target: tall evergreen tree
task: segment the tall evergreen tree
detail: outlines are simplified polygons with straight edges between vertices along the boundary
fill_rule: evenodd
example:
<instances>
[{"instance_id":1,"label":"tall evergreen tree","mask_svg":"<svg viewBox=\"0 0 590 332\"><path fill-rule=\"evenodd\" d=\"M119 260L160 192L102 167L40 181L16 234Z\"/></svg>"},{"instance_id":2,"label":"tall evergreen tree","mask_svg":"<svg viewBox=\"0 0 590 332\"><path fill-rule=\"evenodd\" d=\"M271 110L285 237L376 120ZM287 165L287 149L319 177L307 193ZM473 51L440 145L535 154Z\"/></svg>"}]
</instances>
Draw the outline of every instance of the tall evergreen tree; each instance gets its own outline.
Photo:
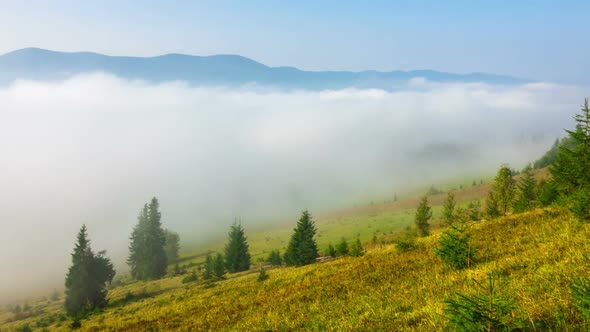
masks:
<instances>
[{"instance_id":1,"label":"tall evergreen tree","mask_svg":"<svg viewBox=\"0 0 590 332\"><path fill-rule=\"evenodd\" d=\"M225 247L225 262L227 270L232 273L249 270L251 263L251 257L249 251L249 246L243 229L240 223L234 222L231 227L228 236L228 242Z\"/></svg>"},{"instance_id":2,"label":"tall evergreen tree","mask_svg":"<svg viewBox=\"0 0 590 332\"><path fill-rule=\"evenodd\" d=\"M502 165L499 170L495 178L493 187L494 195L498 205L500 212L505 217L512 203L513 197L514 199L515 182L513 178L512 171L508 165Z\"/></svg>"},{"instance_id":3,"label":"tall evergreen tree","mask_svg":"<svg viewBox=\"0 0 590 332\"><path fill-rule=\"evenodd\" d=\"M429 228L430 226L429 221L432 217L432 210L428 204L428 195L422 196L422 198L416 211L415 218L415 223L418 229L418 231L421 236L425 236L429 234Z\"/></svg>"},{"instance_id":4,"label":"tall evergreen tree","mask_svg":"<svg viewBox=\"0 0 590 332\"><path fill-rule=\"evenodd\" d=\"M130 253L128 259L128 263L131 269L131 275L135 278L140 280L157 279L162 277L166 274L167 262L168 262L165 249L166 239L161 222L161 214L159 210L159 201L154 197L149 204L144 206L138 217L138 223L135 227L130 238L131 242L129 248Z\"/></svg>"},{"instance_id":5,"label":"tall evergreen tree","mask_svg":"<svg viewBox=\"0 0 590 332\"><path fill-rule=\"evenodd\" d=\"M105 255L104 251L99 252L97 256L91 250L85 225L83 225L77 236L77 240L72 257L72 264L68 271L65 281L65 306L67 313L73 316L77 316L98 307L104 307L107 303L106 297L107 293L106 288L106 284L111 282L115 275L115 271L111 262Z\"/></svg>"},{"instance_id":6,"label":"tall evergreen tree","mask_svg":"<svg viewBox=\"0 0 590 332\"><path fill-rule=\"evenodd\" d=\"M302 212L302 215L298 222L287 248L285 255L286 264L299 266L314 263L318 255L318 251L316 242L314 238L317 230L311 216L307 210Z\"/></svg>"},{"instance_id":7,"label":"tall evergreen tree","mask_svg":"<svg viewBox=\"0 0 590 332\"><path fill-rule=\"evenodd\" d=\"M576 126L576 130L566 130L571 141L570 146L565 145L561 145L558 155L550 170L558 190L562 194L569 195L581 188L588 188L590 185L590 110L588 104L588 98L585 98L584 105L582 105L581 113L575 115Z\"/></svg>"},{"instance_id":8,"label":"tall evergreen tree","mask_svg":"<svg viewBox=\"0 0 590 332\"><path fill-rule=\"evenodd\" d=\"M165 250L166 255L168 263L169 264L176 262L178 259L179 255L180 243L179 245L180 239L178 233L172 231L164 228L164 233L166 241Z\"/></svg>"},{"instance_id":9,"label":"tall evergreen tree","mask_svg":"<svg viewBox=\"0 0 590 332\"><path fill-rule=\"evenodd\" d=\"M443 218L447 225L452 225L455 219L455 211L456 203L455 198L453 193L449 192L447 195L447 198L444 204L443 209Z\"/></svg>"},{"instance_id":10,"label":"tall evergreen tree","mask_svg":"<svg viewBox=\"0 0 590 332\"><path fill-rule=\"evenodd\" d=\"M486 199L486 214L487 214L489 218L496 218L500 216L501 214L496 196L496 194L492 191L490 191Z\"/></svg>"},{"instance_id":11,"label":"tall evergreen tree","mask_svg":"<svg viewBox=\"0 0 590 332\"><path fill-rule=\"evenodd\" d=\"M512 206L515 213L519 213L530 210L535 206L536 198L536 181L533 175L531 166L527 166L524 171L524 176L521 182L517 186L516 198L514 201Z\"/></svg>"}]
</instances>

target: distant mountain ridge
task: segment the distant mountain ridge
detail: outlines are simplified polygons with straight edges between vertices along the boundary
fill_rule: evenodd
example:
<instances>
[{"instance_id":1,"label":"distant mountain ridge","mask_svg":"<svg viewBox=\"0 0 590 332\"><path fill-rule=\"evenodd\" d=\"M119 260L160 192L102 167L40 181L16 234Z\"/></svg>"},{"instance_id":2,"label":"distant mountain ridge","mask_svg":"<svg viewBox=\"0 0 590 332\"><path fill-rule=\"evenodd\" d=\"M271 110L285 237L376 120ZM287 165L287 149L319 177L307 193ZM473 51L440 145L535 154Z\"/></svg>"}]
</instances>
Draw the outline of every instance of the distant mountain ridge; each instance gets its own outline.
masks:
<instances>
[{"instance_id":1,"label":"distant mountain ridge","mask_svg":"<svg viewBox=\"0 0 590 332\"><path fill-rule=\"evenodd\" d=\"M239 86L247 84L253 84L283 88L312 89L335 89L351 87L362 88L377 88L389 90L406 83L413 78L421 78L435 82L480 82L492 84L519 84L527 81L509 76L479 73L457 74L431 70L395 71L382 72L378 71L306 71L291 67L270 67L245 57L237 55L222 55L198 56L179 54L169 54L151 57L111 56L89 52L59 52L36 48L24 48L0 56L0 83L5 84L18 79L49 80L59 80L90 72L108 72L123 78L144 80L152 82L185 81L194 85L210 85Z\"/></svg>"}]
</instances>

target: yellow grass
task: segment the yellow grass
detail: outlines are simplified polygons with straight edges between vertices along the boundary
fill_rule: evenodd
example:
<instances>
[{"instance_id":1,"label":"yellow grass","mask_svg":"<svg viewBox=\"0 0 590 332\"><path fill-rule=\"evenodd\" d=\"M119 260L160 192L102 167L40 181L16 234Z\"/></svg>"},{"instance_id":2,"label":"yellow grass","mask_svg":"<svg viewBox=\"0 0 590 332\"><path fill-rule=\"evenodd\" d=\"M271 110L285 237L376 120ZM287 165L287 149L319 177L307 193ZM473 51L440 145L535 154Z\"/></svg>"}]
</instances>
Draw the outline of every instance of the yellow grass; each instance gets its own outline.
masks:
<instances>
[{"instance_id":1,"label":"yellow grass","mask_svg":"<svg viewBox=\"0 0 590 332\"><path fill-rule=\"evenodd\" d=\"M440 232L419 240L419 248L409 252L398 252L392 244L372 249L364 257L356 258L349 257L298 268L276 268L268 271L270 279L262 283L257 281L257 272L234 275L209 287L203 282L182 285L179 277L150 282L139 282L113 289L110 294L111 304L103 313L96 314L83 321L82 331L178 331L201 330L229 331L300 330L335 330L432 331L443 330L446 323L443 313L444 299L455 292L469 293L473 291L473 279L483 282L488 274L493 272L500 276L501 291L513 297L519 309L514 314L528 320L532 330L579 330L583 328L581 317L571 306L569 287L574 278L587 275L590 270L582 256L589 251L590 225L574 221L566 211L551 209L539 209L528 213L472 224L473 243L478 247L479 263L468 270L458 271L447 268L434 254ZM33 327L41 315L24 321L6 324L1 328L9 330L28 322ZM126 303L122 300L128 292L145 295ZM61 322L59 326L55 323L47 328L53 330L67 330L67 322Z\"/></svg>"}]
</instances>

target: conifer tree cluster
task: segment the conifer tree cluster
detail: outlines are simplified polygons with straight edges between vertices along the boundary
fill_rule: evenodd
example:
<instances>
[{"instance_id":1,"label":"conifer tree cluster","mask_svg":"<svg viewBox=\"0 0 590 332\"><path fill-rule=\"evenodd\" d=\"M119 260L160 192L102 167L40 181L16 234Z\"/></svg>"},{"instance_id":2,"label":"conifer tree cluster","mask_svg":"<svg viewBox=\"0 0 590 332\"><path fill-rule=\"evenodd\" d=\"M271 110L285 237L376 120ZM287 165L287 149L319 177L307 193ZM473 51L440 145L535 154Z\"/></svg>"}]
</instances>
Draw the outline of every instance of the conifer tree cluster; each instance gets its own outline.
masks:
<instances>
[{"instance_id":1,"label":"conifer tree cluster","mask_svg":"<svg viewBox=\"0 0 590 332\"><path fill-rule=\"evenodd\" d=\"M315 240L316 228L311 216L307 210L302 212L302 215L298 222L287 248L285 255L285 262L289 265L301 266L314 263L318 255L318 248Z\"/></svg>"},{"instance_id":2,"label":"conifer tree cluster","mask_svg":"<svg viewBox=\"0 0 590 332\"><path fill-rule=\"evenodd\" d=\"M159 279L165 275L168 261L165 249L166 241L166 237L161 222L161 214L159 210L159 201L154 197L149 204L145 204L138 217L138 223L134 228L130 240L128 263L133 277L139 280Z\"/></svg>"},{"instance_id":3,"label":"conifer tree cluster","mask_svg":"<svg viewBox=\"0 0 590 332\"><path fill-rule=\"evenodd\" d=\"M225 247L225 266L228 272L233 273L243 271L250 269L251 259L249 251L249 247L245 233L240 223L236 222L230 227L230 231L228 235L228 242Z\"/></svg>"},{"instance_id":4,"label":"conifer tree cluster","mask_svg":"<svg viewBox=\"0 0 590 332\"><path fill-rule=\"evenodd\" d=\"M106 297L107 293L106 284L111 282L115 276L115 271L111 262L105 255L105 251L101 251L96 254L92 251L88 237L86 227L83 225L77 236L77 241L72 256L72 264L67 273L65 281L65 308L68 314L77 317L96 308L100 308L106 306L107 302Z\"/></svg>"}]
</instances>

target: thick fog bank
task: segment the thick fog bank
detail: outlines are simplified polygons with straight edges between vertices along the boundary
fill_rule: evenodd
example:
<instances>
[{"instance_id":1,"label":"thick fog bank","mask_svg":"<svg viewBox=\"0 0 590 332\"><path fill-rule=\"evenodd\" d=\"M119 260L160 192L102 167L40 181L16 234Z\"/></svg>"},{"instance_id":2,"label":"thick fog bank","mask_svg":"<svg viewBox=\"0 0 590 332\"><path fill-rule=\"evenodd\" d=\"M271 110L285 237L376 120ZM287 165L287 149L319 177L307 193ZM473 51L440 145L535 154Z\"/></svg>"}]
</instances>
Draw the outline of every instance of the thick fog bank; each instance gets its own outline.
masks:
<instances>
[{"instance_id":1,"label":"thick fog bank","mask_svg":"<svg viewBox=\"0 0 590 332\"><path fill-rule=\"evenodd\" d=\"M127 241L141 205L154 195L160 199L165 227L205 239L209 233L224 230L239 215L246 226L275 220L296 219L298 211L307 208L314 212L385 197L410 186L425 185L451 177L480 172L492 173L502 161L520 167L540 156L563 131L573 125L571 118L584 98L584 90L576 87L547 84L496 86L482 84L436 84L416 79L402 89L394 92L352 89L320 92L277 91L257 87L241 88L195 88L179 82L154 85L143 82L127 81L103 73L57 82L20 81L0 89L0 264L0 300L10 299L44 288L62 285L76 233L83 222L87 224L94 250L105 249L119 262L126 255Z\"/></svg>"}]
</instances>

